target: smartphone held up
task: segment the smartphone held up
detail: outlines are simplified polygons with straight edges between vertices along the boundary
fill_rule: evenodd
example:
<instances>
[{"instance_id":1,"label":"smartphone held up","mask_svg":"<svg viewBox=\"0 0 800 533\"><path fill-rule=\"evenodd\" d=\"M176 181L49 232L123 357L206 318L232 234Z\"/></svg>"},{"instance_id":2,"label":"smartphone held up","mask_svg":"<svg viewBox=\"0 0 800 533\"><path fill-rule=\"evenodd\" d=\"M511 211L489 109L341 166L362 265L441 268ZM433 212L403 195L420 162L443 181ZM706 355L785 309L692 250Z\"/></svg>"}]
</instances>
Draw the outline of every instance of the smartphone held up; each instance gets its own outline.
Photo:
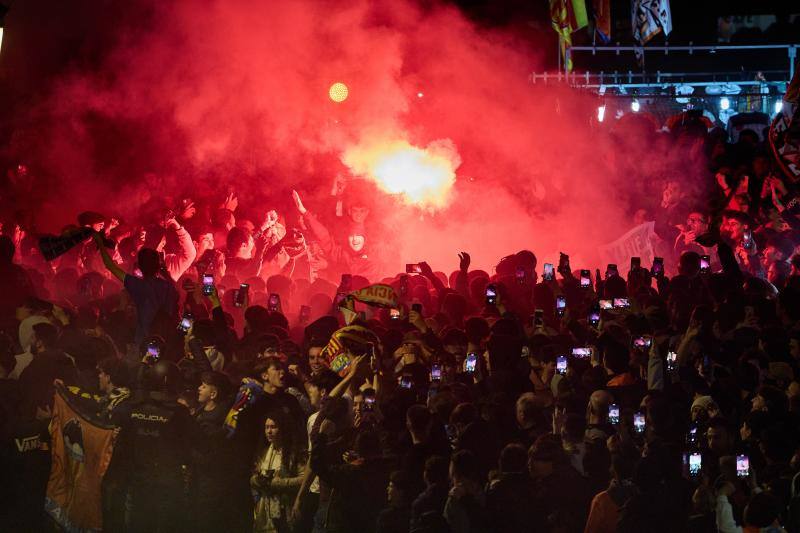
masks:
<instances>
[{"instance_id":1,"label":"smartphone held up","mask_svg":"<svg viewBox=\"0 0 800 533\"><path fill-rule=\"evenodd\" d=\"M467 373L474 373L477 367L478 355L476 352L471 352L467 354L464 365L464 371Z\"/></svg>"},{"instance_id":2,"label":"smartphone held up","mask_svg":"<svg viewBox=\"0 0 800 533\"><path fill-rule=\"evenodd\" d=\"M553 281L555 278L555 274L554 265L550 263L545 263L543 270L543 281Z\"/></svg>"},{"instance_id":3,"label":"smartphone held up","mask_svg":"<svg viewBox=\"0 0 800 533\"><path fill-rule=\"evenodd\" d=\"M270 293L268 301L268 310L271 312L280 312L280 296L276 293Z\"/></svg>"},{"instance_id":4,"label":"smartphone held up","mask_svg":"<svg viewBox=\"0 0 800 533\"><path fill-rule=\"evenodd\" d=\"M495 306L497 302L497 290L496 285L492 284L488 284L485 291L486 303L487 306Z\"/></svg>"},{"instance_id":5,"label":"smartphone held up","mask_svg":"<svg viewBox=\"0 0 800 533\"><path fill-rule=\"evenodd\" d=\"M409 274L421 274L422 272L422 268L420 264L406 264L406 273Z\"/></svg>"},{"instance_id":6,"label":"smartphone held up","mask_svg":"<svg viewBox=\"0 0 800 533\"><path fill-rule=\"evenodd\" d=\"M208 296L213 293L214 285L214 278L213 274L207 273L202 275L202 291L204 295Z\"/></svg>"},{"instance_id":7,"label":"smartphone held up","mask_svg":"<svg viewBox=\"0 0 800 533\"><path fill-rule=\"evenodd\" d=\"M249 284L242 283L236 293L234 301L234 306L240 308L246 305L249 289Z\"/></svg>"},{"instance_id":8,"label":"smartphone held up","mask_svg":"<svg viewBox=\"0 0 800 533\"><path fill-rule=\"evenodd\" d=\"M568 363L568 358L564 355L559 355L556 359L556 372L559 374L564 375L567 373Z\"/></svg>"},{"instance_id":9,"label":"smartphone held up","mask_svg":"<svg viewBox=\"0 0 800 533\"><path fill-rule=\"evenodd\" d=\"M556 298L556 312L557 316L562 317L565 315L566 307L566 297L562 295L558 295Z\"/></svg>"}]
</instances>

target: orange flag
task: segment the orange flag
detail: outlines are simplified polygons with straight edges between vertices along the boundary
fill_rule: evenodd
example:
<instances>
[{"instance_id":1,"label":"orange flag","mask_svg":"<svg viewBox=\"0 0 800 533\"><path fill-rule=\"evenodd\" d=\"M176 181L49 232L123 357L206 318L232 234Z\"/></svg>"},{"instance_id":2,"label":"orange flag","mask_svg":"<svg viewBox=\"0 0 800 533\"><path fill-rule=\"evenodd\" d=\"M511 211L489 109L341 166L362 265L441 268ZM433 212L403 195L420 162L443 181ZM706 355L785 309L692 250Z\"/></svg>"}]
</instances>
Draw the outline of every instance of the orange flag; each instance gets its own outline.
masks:
<instances>
[{"instance_id":1,"label":"orange flag","mask_svg":"<svg viewBox=\"0 0 800 533\"><path fill-rule=\"evenodd\" d=\"M89 419L80 413L69 403L64 392L57 388L53 410L53 418L50 425L52 462L45 503L45 510L65 531L101 531L103 526L101 500L101 482L110 462L115 438L113 426L105 426Z\"/></svg>"}]
</instances>

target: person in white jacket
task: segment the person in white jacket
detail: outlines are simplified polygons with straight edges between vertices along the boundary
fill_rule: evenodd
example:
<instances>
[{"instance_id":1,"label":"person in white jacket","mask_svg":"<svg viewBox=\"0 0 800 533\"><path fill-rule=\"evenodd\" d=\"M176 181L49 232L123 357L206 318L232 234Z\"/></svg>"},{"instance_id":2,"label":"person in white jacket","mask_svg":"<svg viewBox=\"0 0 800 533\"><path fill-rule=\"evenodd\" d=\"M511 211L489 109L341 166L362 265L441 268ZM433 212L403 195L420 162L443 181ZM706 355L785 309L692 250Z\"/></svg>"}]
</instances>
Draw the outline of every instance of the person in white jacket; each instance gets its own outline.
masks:
<instances>
[{"instance_id":1,"label":"person in white jacket","mask_svg":"<svg viewBox=\"0 0 800 533\"><path fill-rule=\"evenodd\" d=\"M716 522L718 533L742 533L746 531L759 531L763 533L786 533L778 521L779 507L773 497L763 492L755 481L754 474L752 470L748 480L752 495L744 511L744 527L736 523L729 498L736 490L736 486L728 481L719 480L717 484L716 499Z\"/></svg>"},{"instance_id":2,"label":"person in white jacket","mask_svg":"<svg viewBox=\"0 0 800 533\"><path fill-rule=\"evenodd\" d=\"M167 242L167 232L173 231L177 242L177 250L173 253L166 253L163 258L166 269L172 279L176 282L183 274L194 262L196 255L196 250L191 237L187 230L179 223L173 215L166 219L163 224L166 231L160 235L160 239L157 242L148 235L148 242L144 246L151 246L160 253L163 253Z\"/></svg>"}]
</instances>

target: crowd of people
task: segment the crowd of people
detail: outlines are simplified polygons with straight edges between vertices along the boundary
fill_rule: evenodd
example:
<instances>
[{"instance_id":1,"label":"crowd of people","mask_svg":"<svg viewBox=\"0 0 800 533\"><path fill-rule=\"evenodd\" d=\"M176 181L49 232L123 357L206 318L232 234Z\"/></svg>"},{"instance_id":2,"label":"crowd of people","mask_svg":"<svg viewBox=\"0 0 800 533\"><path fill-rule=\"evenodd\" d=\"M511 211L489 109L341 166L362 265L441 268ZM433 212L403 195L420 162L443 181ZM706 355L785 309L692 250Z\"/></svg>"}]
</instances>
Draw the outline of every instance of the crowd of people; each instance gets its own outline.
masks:
<instances>
[{"instance_id":1,"label":"crowd of people","mask_svg":"<svg viewBox=\"0 0 800 533\"><path fill-rule=\"evenodd\" d=\"M4 220L0 246L0 471L0 530L35 531L52 528L44 503L52 464L49 431L56 394L75 401L87 418L115 428L112 457L102 479L102 524L107 531L412 532L679 532L800 531L800 232L799 183L779 171L760 133L743 130L733 144L722 134L689 125L662 137L698 164L697 186L669 178L658 184L661 202L630 216L656 222L656 260L574 271L567 254L545 265L528 249L500 259L492 273L471 268L470 254L462 252L452 273L436 272L425 262L408 265L407 272L382 279L381 252L370 232L370 204L339 179L332 213L314 212L295 191L289 218L271 210L259 217L242 216L237 196L164 201L143 211L143 220L125 223L107 214L84 212L61 236L42 238L13 220Z\"/></svg>"}]
</instances>

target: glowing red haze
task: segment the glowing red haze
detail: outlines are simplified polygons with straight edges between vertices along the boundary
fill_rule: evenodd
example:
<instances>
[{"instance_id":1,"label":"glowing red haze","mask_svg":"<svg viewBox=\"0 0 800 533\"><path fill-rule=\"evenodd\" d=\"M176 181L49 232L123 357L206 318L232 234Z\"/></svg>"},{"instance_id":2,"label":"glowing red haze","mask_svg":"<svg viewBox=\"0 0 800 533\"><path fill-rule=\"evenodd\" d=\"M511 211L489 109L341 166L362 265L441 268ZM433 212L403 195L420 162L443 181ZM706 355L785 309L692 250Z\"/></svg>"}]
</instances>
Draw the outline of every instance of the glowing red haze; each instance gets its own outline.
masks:
<instances>
[{"instance_id":1,"label":"glowing red haze","mask_svg":"<svg viewBox=\"0 0 800 533\"><path fill-rule=\"evenodd\" d=\"M234 187L246 204L278 209L291 218L289 191L299 189L311 207L325 208L332 181L336 173L367 172L364 162L353 155L396 143L414 147L445 146L456 178L444 201L421 207L381 193L371 214L392 232L377 236L397 247L395 272L405 263L427 259L434 268L449 271L457 266L457 251L471 251L475 265L489 270L500 256L525 248L535 250L541 261L557 259L557 250L572 251L573 264L594 260L595 245L612 240L632 224L620 201L626 178L612 159L606 133L592 122L596 101L565 88L533 86L527 76L541 62L535 39L553 39L551 34L516 36L477 29L452 6L422 7L407 1L240 0L207 2L182 0L152 3L146 27L128 26L97 67L71 69L32 111L27 132L14 141L18 156L37 159L42 171L59 177L44 197L49 210L38 215L41 229L54 230L72 219L79 208L116 209L132 217L156 195L179 197ZM348 86L347 99L338 104L329 99L329 89L335 81Z\"/></svg>"}]
</instances>

